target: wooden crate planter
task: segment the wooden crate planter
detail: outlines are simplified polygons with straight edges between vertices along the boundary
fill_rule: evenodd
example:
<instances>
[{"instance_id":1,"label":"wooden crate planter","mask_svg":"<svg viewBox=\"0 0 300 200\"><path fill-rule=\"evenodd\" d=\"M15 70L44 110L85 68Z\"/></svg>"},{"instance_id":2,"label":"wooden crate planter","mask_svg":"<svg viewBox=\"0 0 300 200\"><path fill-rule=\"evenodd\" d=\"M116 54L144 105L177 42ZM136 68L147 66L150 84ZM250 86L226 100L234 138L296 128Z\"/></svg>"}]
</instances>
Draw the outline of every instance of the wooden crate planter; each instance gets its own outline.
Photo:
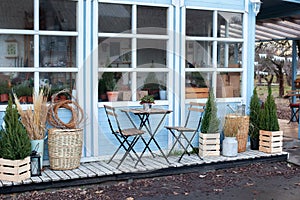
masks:
<instances>
[{"instance_id":1,"label":"wooden crate planter","mask_svg":"<svg viewBox=\"0 0 300 200\"><path fill-rule=\"evenodd\" d=\"M272 131L274 132L268 131L260 130L259 143L259 151L261 151L267 153L278 153L282 152L282 148L283 144L282 139L283 141L283 131Z\"/></svg>"},{"instance_id":2,"label":"wooden crate planter","mask_svg":"<svg viewBox=\"0 0 300 200\"><path fill-rule=\"evenodd\" d=\"M200 133L199 142L199 155L200 157L211 156L220 156L220 135L219 133L211 134L206 134Z\"/></svg>"},{"instance_id":3,"label":"wooden crate planter","mask_svg":"<svg viewBox=\"0 0 300 200\"><path fill-rule=\"evenodd\" d=\"M0 180L11 181L16 182L20 182L23 180L30 178L31 174L30 173L30 157L26 157L25 159L21 160L12 160L0 158Z\"/></svg>"}]
</instances>

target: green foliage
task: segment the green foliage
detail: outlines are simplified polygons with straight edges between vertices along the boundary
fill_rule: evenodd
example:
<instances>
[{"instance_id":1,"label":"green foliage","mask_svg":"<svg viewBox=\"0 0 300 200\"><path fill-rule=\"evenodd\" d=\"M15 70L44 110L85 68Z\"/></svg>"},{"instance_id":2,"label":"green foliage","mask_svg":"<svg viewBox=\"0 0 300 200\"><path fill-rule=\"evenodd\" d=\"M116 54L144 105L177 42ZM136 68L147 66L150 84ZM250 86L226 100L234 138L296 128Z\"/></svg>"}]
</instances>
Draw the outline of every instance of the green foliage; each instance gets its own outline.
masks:
<instances>
[{"instance_id":1,"label":"green foliage","mask_svg":"<svg viewBox=\"0 0 300 200\"><path fill-rule=\"evenodd\" d=\"M217 106L216 104L214 95L212 90L210 90L208 99L207 100L205 108L205 112L202 121L201 128L201 132L204 133L217 133L219 130L220 121L217 116Z\"/></svg>"},{"instance_id":2,"label":"green foliage","mask_svg":"<svg viewBox=\"0 0 300 200\"><path fill-rule=\"evenodd\" d=\"M277 115L277 110L274 98L272 94L272 91L270 87L268 90L268 95L266 101L264 105L264 109L260 112L260 128L261 130L272 131L279 131L279 125Z\"/></svg>"},{"instance_id":3,"label":"green foliage","mask_svg":"<svg viewBox=\"0 0 300 200\"><path fill-rule=\"evenodd\" d=\"M26 131L26 130L22 124L19 120L19 115L16 106L12 103L12 99L10 95L6 112L4 118L5 125L5 129L0 130L0 156L1 158L14 160L23 159L31 154L31 147L30 140Z\"/></svg>"},{"instance_id":4,"label":"green foliage","mask_svg":"<svg viewBox=\"0 0 300 200\"><path fill-rule=\"evenodd\" d=\"M0 94L7 94L11 91L10 90L8 86L8 82L6 81L0 81Z\"/></svg>"},{"instance_id":5,"label":"green foliage","mask_svg":"<svg viewBox=\"0 0 300 200\"><path fill-rule=\"evenodd\" d=\"M260 117L261 107L259 98L257 93L256 88L253 90L253 94L250 101L250 115L249 130L249 134L251 138L259 138Z\"/></svg>"},{"instance_id":6,"label":"green foliage","mask_svg":"<svg viewBox=\"0 0 300 200\"><path fill-rule=\"evenodd\" d=\"M155 99L154 101L154 96L152 95L146 95L140 99L140 104L147 103L154 103Z\"/></svg>"}]
</instances>

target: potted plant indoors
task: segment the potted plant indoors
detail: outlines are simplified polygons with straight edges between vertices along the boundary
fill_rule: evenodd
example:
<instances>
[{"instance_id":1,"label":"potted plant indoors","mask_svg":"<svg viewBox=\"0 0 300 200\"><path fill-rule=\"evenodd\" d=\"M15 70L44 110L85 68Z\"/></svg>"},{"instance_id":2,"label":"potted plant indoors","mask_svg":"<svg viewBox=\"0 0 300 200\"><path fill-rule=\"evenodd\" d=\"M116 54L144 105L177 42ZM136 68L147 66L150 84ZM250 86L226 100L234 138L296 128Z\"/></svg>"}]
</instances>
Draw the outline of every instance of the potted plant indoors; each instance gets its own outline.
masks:
<instances>
[{"instance_id":1,"label":"potted plant indoors","mask_svg":"<svg viewBox=\"0 0 300 200\"><path fill-rule=\"evenodd\" d=\"M253 150L258 150L259 148L259 132L260 116L261 106L259 98L257 94L256 88L254 88L252 98L251 96L250 105L250 117L249 128L250 144L250 148Z\"/></svg>"},{"instance_id":2,"label":"potted plant indoors","mask_svg":"<svg viewBox=\"0 0 300 200\"><path fill-rule=\"evenodd\" d=\"M143 96L140 100L140 104L143 105L144 110L148 110L151 109L153 103L154 105L155 101L155 100L153 95L147 95Z\"/></svg>"},{"instance_id":3,"label":"potted plant indoors","mask_svg":"<svg viewBox=\"0 0 300 200\"><path fill-rule=\"evenodd\" d=\"M19 182L28 178L30 178L30 159L31 149L30 140L27 134L26 130L19 120L19 115L16 106L13 104L11 96L9 99L4 118L5 126L0 131L0 180L3 180Z\"/></svg>"},{"instance_id":4,"label":"potted plant indoors","mask_svg":"<svg viewBox=\"0 0 300 200\"><path fill-rule=\"evenodd\" d=\"M14 95L15 101L17 108L19 114L20 114L21 118L21 122L26 129L26 130L31 141L31 149L37 151L41 157L42 158L43 158L44 148L44 143L46 128L46 124L48 111L47 104L47 99L46 97L49 92L50 91L46 90L41 89L38 94L34 94L32 95L33 101L33 109L31 106L26 109L28 110L23 110L19 100L15 93ZM41 168L42 170L43 163L41 158Z\"/></svg>"},{"instance_id":5,"label":"potted plant indoors","mask_svg":"<svg viewBox=\"0 0 300 200\"><path fill-rule=\"evenodd\" d=\"M106 88L107 92L106 90L107 97L110 102L113 102L118 100L118 96L119 92L115 90L119 89L117 87L117 82L114 76L114 72L104 72L102 76L103 82L105 84Z\"/></svg>"},{"instance_id":6,"label":"potted plant indoors","mask_svg":"<svg viewBox=\"0 0 300 200\"><path fill-rule=\"evenodd\" d=\"M7 102L8 100L10 90L8 84L8 82L6 81L1 81L0 84L0 102Z\"/></svg>"},{"instance_id":7,"label":"potted plant indoors","mask_svg":"<svg viewBox=\"0 0 300 200\"><path fill-rule=\"evenodd\" d=\"M260 133L259 144L259 151L261 151L267 153L275 153L280 152L282 151L282 147L283 131L279 131L279 125L277 115L277 110L274 98L273 97L271 88L269 86L268 91L268 95L263 107L263 108L260 113L260 122L259 126L260 128L259 135Z\"/></svg>"},{"instance_id":8,"label":"potted plant indoors","mask_svg":"<svg viewBox=\"0 0 300 200\"><path fill-rule=\"evenodd\" d=\"M210 90L209 95L209 96L206 103L204 115L201 124L200 132L199 137L199 155L200 157L207 156L219 156L220 154L220 135L219 131L220 121L217 116L217 107L214 94L213 95L213 90Z\"/></svg>"},{"instance_id":9,"label":"potted plant indoors","mask_svg":"<svg viewBox=\"0 0 300 200\"><path fill-rule=\"evenodd\" d=\"M28 90L28 86L26 84L22 83L17 85L16 84L13 88L13 91L17 96L21 104L22 103L26 103L27 101Z\"/></svg>"}]
</instances>

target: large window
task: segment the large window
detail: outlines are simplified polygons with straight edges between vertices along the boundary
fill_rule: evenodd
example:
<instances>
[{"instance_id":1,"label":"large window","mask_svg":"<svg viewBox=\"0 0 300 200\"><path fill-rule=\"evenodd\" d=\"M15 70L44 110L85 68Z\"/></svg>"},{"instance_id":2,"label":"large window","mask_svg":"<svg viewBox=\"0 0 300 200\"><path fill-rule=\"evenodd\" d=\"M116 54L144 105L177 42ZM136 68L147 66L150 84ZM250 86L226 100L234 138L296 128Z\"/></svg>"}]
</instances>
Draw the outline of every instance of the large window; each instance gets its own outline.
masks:
<instances>
[{"instance_id":1,"label":"large window","mask_svg":"<svg viewBox=\"0 0 300 200\"><path fill-rule=\"evenodd\" d=\"M216 98L222 98L241 97L242 56L243 46L244 43L242 31L242 14L238 13L217 11L211 11L191 9L186 9L186 66L185 72L186 94L186 99L205 98L208 96L204 93L213 88L216 88ZM191 91L195 93L194 95L190 95Z\"/></svg>"},{"instance_id":2,"label":"large window","mask_svg":"<svg viewBox=\"0 0 300 200\"><path fill-rule=\"evenodd\" d=\"M168 8L166 7L115 4L105 3L99 3L99 8L98 45L98 63L99 69L98 78L98 97L99 101L111 101L107 92L113 90L118 92L117 101L137 101L146 94L153 95L156 100L167 100L166 94L168 79L167 62L168 58L167 49L169 37L167 34L167 16Z\"/></svg>"},{"instance_id":3,"label":"large window","mask_svg":"<svg viewBox=\"0 0 300 200\"><path fill-rule=\"evenodd\" d=\"M22 95L30 96L33 90L37 90L42 87L51 87L52 93L59 90L66 88L71 90L75 88L76 76L78 71L77 50L77 38L78 34L76 25L78 14L78 2L73 0L5 0L1 1L0 16L0 43L2 48L0 48L0 65L3 72L0 74L2 82L10 91L14 90L18 96ZM21 29L22 34L18 31L15 29ZM39 6L35 7L35 1Z\"/></svg>"}]
</instances>

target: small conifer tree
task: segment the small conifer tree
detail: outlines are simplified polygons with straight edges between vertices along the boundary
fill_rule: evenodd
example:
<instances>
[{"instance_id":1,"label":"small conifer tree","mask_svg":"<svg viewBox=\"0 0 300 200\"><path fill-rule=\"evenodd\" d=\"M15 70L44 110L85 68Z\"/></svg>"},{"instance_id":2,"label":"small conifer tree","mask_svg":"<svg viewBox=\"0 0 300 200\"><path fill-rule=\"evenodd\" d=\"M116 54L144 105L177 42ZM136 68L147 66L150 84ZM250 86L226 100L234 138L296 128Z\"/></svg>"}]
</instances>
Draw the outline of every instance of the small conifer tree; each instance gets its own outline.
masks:
<instances>
[{"instance_id":1,"label":"small conifer tree","mask_svg":"<svg viewBox=\"0 0 300 200\"><path fill-rule=\"evenodd\" d=\"M264 105L264 109L260 112L260 128L261 130L272 131L279 131L279 125L277 115L277 110L276 105L274 99L272 95L272 91L270 87L269 87L268 91L268 95L266 101Z\"/></svg>"},{"instance_id":2,"label":"small conifer tree","mask_svg":"<svg viewBox=\"0 0 300 200\"><path fill-rule=\"evenodd\" d=\"M31 151L31 147L30 140L27 133L25 128L19 120L19 115L16 107L12 102L12 97L10 96L6 110L5 116L4 117L5 127L0 130L0 156L1 158L14 160L23 159L30 155Z\"/></svg>"},{"instance_id":3,"label":"small conifer tree","mask_svg":"<svg viewBox=\"0 0 300 200\"><path fill-rule=\"evenodd\" d=\"M212 90L210 90L208 99L207 100L205 108L205 112L202 120L201 129L201 133L216 133L219 131L219 127L220 121L217 116L217 108L214 95Z\"/></svg>"},{"instance_id":4,"label":"small conifer tree","mask_svg":"<svg viewBox=\"0 0 300 200\"><path fill-rule=\"evenodd\" d=\"M261 107L259 98L257 93L256 88L254 88L252 98L251 96L250 105L250 118L249 129L249 133L250 137L254 139L254 138L258 139L259 138L260 116Z\"/></svg>"}]
</instances>

